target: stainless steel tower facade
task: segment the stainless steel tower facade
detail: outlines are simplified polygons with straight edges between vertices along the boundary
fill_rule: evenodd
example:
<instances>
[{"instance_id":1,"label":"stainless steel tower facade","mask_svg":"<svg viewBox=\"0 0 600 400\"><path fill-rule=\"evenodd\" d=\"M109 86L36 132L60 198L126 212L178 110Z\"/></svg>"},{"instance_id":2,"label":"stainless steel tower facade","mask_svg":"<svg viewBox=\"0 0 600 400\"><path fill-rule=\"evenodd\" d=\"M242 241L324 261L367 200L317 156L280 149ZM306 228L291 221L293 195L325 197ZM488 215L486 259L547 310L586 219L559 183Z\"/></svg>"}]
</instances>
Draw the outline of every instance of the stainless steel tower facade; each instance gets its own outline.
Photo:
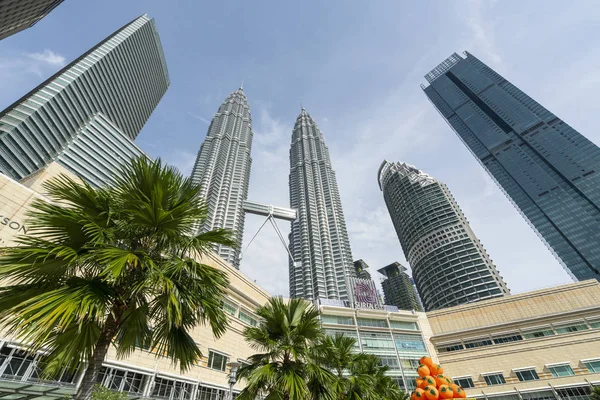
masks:
<instances>
[{"instance_id":1,"label":"stainless steel tower facade","mask_svg":"<svg viewBox=\"0 0 600 400\"><path fill-rule=\"evenodd\" d=\"M413 277L426 311L438 309L509 294L509 290L486 251L471 229L467 220L447 187L442 183L412 166L400 162L392 163L384 160L378 174L379 187L383 192L384 198L406 258L410 265Z\"/></svg>"},{"instance_id":2,"label":"stainless steel tower facade","mask_svg":"<svg viewBox=\"0 0 600 400\"><path fill-rule=\"evenodd\" d=\"M170 83L165 59L154 20L144 15L134 20L115 32L0 113L0 172L18 180L38 170L61 155L70 144L86 131L83 127L94 125L100 118L110 125L110 132L120 131L128 140L133 140L138 134L166 91ZM93 151L83 157L90 163L113 170L115 158L107 160L97 152ZM93 150L99 146L107 146L103 142L92 140L89 149Z\"/></svg>"},{"instance_id":3,"label":"stainless steel tower facade","mask_svg":"<svg viewBox=\"0 0 600 400\"><path fill-rule=\"evenodd\" d=\"M229 95L221 105L212 120L205 139L201 147L192 171L192 179L202 186L202 196L206 199L208 210L208 217L204 225L200 227L201 232L217 229L228 229L233 231L237 244L235 248L219 245L214 248L217 254L235 267L239 269L239 258L244 226L245 216L243 205L248 196L248 191L251 163L251 148L253 135L251 121L250 109L244 92L241 88Z\"/></svg>"},{"instance_id":4,"label":"stainless steel tower facade","mask_svg":"<svg viewBox=\"0 0 600 400\"><path fill-rule=\"evenodd\" d=\"M571 276L577 280L594 279L600 280L600 183L600 148L488 66L469 53L464 57L453 54L425 76L429 83L424 92L443 117L561 262Z\"/></svg>"},{"instance_id":5,"label":"stainless steel tower facade","mask_svg":"<svg viewBox=\"0 0 600 400\"><path fill-rule=\"evenodd\" d=\"M304 108L297 119L293 130L290 154L290 175L289 179L291 207L298 210L298 219L292 223L290 237L290 251L294 258L290 263L289 273L290 285L290 296L311 299L322 298L348 300L347 278L355 276L351 251L335 174L331 164L329 152L318 126Z\"/></svg>"}]
</instances>

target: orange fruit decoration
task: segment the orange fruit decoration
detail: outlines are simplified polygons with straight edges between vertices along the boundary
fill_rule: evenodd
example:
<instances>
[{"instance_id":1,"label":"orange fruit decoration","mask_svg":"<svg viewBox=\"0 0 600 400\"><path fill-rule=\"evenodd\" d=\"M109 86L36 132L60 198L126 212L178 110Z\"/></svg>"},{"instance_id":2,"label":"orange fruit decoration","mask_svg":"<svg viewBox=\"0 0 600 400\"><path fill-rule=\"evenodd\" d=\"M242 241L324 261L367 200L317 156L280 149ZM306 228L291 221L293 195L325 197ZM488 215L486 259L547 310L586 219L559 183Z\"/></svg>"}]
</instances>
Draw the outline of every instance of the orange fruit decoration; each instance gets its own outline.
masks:
<instances>
[{"instance_id":1,"label":"orange fruit decoration","mask_svg":"<svg viewBox=\"0 0 600 400\"><path fill-rule=\"evenodd\" d=\"M417 388L421 388L421 385L424 384L424 379L418 378L415 380L416 386Z\"/></svg>"},{"instance_id":2,"label":"orange fruit decoration","mask_svg":"<svg viewBox=\"0 0 600 400\"><path fill-rule=\"evenodd\" d=\"M425 377L429 375L430 375L430 371L428 367L426 365L422 364L418 366L417 372L420 377Z\"/></svg>"},{"instance_id":3,"label":"orange fruit decoration","mask_svg":"<svg viewBox=\"0 0 600 400\"><path fill-rule=\"evenodd\" d=\"M448 378L441 374L440 374L435 377L436 384L438 388L442 385L450 385L451 383Z\"/></svg>"},{"instance_id":4,"label":"orange fruit decoration","mask_svg":"<svg viewBox=\"0 0 600 400\"><path fill-rule=\"evenodd\" d=\"M416 400L422 400L426 399L425 393L423 389L421 388L417 388L414 393L415 397Z\"/></svg>"},{"instance_id":5,"label":"orange fruit decoration","mask_svg":"<svg viewBox=\"0 0 600 400\"><path fill-rule=\"evenodd\" d=\"M424 388L429 385L434 387L437 388L437 383L435 379L431 376L427 376L423 378L423 382L424 381L422 388Z\"/></svg>"},{"instance_id":6,"label":"orange fruit decoration","mask_svg":"<svg viewBox=\"0 0 600 400\"><path fill-rule=\"evenodd\" d=\"M430 367L429 367L431 374L432 375L434 376L439 374L443 374L443 368L438 364L434 364Z\"/></svg>"},{"instance_id":7,"label":"orange fruit decoration","mask_svg":"<svg viewBox=\"0 0 600 400\"><path fill-rule=\"evenodd\" d=\"M453 390L447 385L444 384L439 386L439 395L441 399L452 399L454 395Z\"/></svg>"},{"instance_id":8,"label":"orange fruit decoration","mask_svg":"<svg viewBox=\"0 0 600 400\"><path fill-rule=\"evenodd\" d=\"M453 398L462 398L466 397L466 394L464 390L459 386L455 384L452 384L451 387L453 391Z\"/></svg>"},{"instance_id":9,"label":"orange fruit decoration","mask_svg":"<svg viewBox=\"0 0 600 400\"><path fill-rule=\"evenodd\" d=\"M433 362L431 358L427 356L424 356L419 359L420 364L426 365L427 367L431 367L433 364Z\"/></svg>"},{"instance_id":10,"label":"orange fruit decoration","mask_svg":"<svg viewBox=\"0 0 600 400\"><path fill-rule=\"evenodd\" d=\"M435 387L431 386L427 386L425 391L425 395L427 399L428 400L438 400L439 398L439 393L437 389Z\"/></svg>"},{"instance_id":11,"label":"orange fruit decoration","mask_svg":"<svg viewBox=\"0 0 600 400\"><path fill-rule=\"evenodd\" d=\"M410 399L411 400L416 400L415 396L415 392L414 390L411 394Z\"/></svg>"}]
</instances>

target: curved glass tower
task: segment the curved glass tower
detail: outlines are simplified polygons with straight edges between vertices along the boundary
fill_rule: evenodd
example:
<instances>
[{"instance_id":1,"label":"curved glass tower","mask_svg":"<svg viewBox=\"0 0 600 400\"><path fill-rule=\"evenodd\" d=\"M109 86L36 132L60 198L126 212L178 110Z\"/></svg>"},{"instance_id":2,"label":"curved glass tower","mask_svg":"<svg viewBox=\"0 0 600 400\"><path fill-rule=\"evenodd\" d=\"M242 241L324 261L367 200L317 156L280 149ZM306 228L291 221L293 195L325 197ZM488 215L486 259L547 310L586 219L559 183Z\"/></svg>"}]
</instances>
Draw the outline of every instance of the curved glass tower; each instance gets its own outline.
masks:
<instances>
[{"instance_id":1,"label":"curved glass tower","mask_svg":"<svg viewBox=\"0 0 600 400\"><path fill-rule=\"evenodd\" d=\"M379 169L378 181L403 250L412 270L413 277L426 311L448 307L509 294L509 290L486 251L471 229L465 217L446 185L438 181L414 167L400 162L391 163L385 160Z\"/></svg>"},{"instance_id":2,"label":"curved glass tower","mask_svg":"<svg viewBox=\"0 0 600 400\"><path fill-rule=\"evenodd\" d=\"M199 230L206 231L217 229L228 229L233 231L237 246L233 248L227 246L217 245L215 249L216 253L230 264L239 269L239 257L243 234L245 215L243 208L243 201L247 199L251 164L251 149L253 134L251 126L251 120L250 109L244 92L241 88L231 94L224 100L211 122L205 139L200 149L191 175L193 180L201 185L203 196L206 200L208 211L208 217L205 224Z\"/></svg>"},{"instance_id":3,"label":"curved glass tower","mask_svg":"<svg viewBox=\"0 0 600 400\"><path fill-rule=\"evenodd\" d=\"M471 54L467 53L465 59L455 53L425 76L430 85L422 89L446 121L487 171L560 261L571 276L579 280L592 279L600 280L600 183L600 148Z\"/></svg>"},{"instance_id":4,"label":"curved glass tower","mask_svg":"<svg viewBox=\"0 0 600 400\"><path fill-rule=\"evenodd\" d=\"M292 224L290 236L290 251L294 258L295 263L290 260L290 297L316 298L348 300L347 277L355 276L353 261L335 174L332 168L328 149L325 144L323 136L315 122L303 107L297 119L293 130L290 154L290 174L289 179L291 207L298 210L298 217Z\"/></svg>"}]
</instances>

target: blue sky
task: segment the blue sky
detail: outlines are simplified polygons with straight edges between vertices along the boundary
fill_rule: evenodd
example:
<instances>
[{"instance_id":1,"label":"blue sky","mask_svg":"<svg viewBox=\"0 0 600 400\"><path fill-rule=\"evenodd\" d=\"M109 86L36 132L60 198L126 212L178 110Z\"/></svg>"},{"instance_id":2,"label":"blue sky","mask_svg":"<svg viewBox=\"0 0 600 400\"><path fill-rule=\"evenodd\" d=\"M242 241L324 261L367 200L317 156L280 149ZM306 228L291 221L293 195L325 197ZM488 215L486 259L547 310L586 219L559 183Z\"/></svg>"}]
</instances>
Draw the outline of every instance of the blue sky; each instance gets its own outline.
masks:
<instances>
[{"instance_id":1,"label":"blue sky","mask_svg":"<svg viewBox=\"0 0 600 400\"><path fill-rule=\"evenodd\" d=\"M209 123L222 100L243 81L253 116L254 139L250 199L279 205L288 206L288 154L292 127L302 102L320 126L329 147L342 198L354 259L363 258L371 267L371 272L393 261L405 261L375 177L382 159L407 161L447 184L513 293L569 282L567 274L429 103L419 87L424 74L452 53L468 50L598 144L600 73L600 10L596 0L571 2L542 0L519 1L365 1L343 0L290 2L280 1L110 0L94 1L67 0L36 26L0 42L0 109L6 106L119 27L144 12L156 19L171 77L171 86L136 141L149 155L162 158L189 173ZM241 270L272 293L288 295L287 255L272 228L262 232L243 255ZM246 219L245 246L263 221L260 217L250 216ZM288 223L279 223L285 234L289 232Z\"/></svg>"}]
</instances>

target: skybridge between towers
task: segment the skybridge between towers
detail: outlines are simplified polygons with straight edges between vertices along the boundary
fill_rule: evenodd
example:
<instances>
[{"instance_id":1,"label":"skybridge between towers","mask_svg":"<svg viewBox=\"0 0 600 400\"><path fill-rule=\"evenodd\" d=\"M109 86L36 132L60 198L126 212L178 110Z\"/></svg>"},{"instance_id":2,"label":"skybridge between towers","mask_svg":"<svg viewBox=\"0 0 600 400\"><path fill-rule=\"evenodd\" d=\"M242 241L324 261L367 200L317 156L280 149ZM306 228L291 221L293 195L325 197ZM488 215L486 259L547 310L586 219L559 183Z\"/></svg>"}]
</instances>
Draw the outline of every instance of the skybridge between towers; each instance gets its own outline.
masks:
<instances>
[{"instance_id":1,"label":"skybridge between towers","mask_svg":"<svg viewBox=\"0 0 600 400\"><path fill-rule=\"evenodd\" d=\"M258 215L267 217L266 219L254 235L244 250L240 255L240 261L245 252L261 230L265 226L267 222L270 222L277 234L282 244L288 253L293 263L296 263L291 253L283 235L280 230L276 222L277 219L292 222L297 219L297 210L289 208L280 207L256 202L245 200L243 202L243 209L245 213Z\"/></svg>"}]
</instances>

